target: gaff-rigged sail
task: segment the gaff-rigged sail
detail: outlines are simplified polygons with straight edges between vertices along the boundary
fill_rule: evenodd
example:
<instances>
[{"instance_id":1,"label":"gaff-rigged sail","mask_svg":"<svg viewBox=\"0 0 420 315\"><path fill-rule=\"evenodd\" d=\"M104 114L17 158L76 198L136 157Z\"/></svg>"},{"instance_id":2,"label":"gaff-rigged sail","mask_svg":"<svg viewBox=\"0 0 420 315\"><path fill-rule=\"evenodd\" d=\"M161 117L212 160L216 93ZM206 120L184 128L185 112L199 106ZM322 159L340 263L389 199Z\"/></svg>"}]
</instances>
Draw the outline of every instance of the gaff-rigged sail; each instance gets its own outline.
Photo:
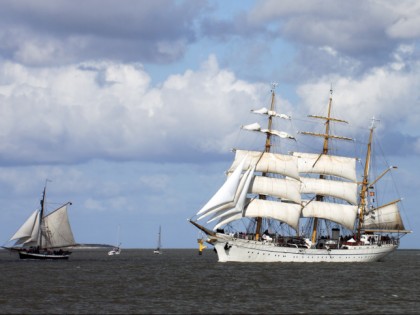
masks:
<instances>
[{"instance_id":1,"label":"gaff-rigged sail","mask_svg":"<svg viewBox=\"0 0 420 315\"><path fill-rule=\"evenodd\" d=\"M42 243L45 247L50 248L55 248L72 246L76 244L71 227L69 222L67 210L67 203L44 217L44 229L42 235L43 240Z\"/></svg>"},{"instance_id":2,"label":"gaff-rigged sail","mask_svg":"<svg viewBox=\"0 0 420 315\"><path fill-rule=\"evenodd\" d=\"M365 215L364 221L361 227L365 230L370 230L393 231L397 230L398 231L405 232L405 228L402 220L398 206L400 200L396 200L384 206L375 208L371 208Z\"/></svg>"},{"instance_id":3,"label":"gaff-rigged sail","mask_svg":"<svg viewBox=\"0 0 420 315\"><path fill-rule=\"evenodd\" d=\"M55 248L72 246L76 244L68 218L67 209L68 204L66 204L43 217L41 222L39 218L41 211L39 210L34 211L25 222L11 238L9 241L15 241L14 246L35 247L42 244L42 247L49 248ZM41 230L41 243L39 242L40 238L39 239L40 228Z\"/></svg>"}]
</instances>

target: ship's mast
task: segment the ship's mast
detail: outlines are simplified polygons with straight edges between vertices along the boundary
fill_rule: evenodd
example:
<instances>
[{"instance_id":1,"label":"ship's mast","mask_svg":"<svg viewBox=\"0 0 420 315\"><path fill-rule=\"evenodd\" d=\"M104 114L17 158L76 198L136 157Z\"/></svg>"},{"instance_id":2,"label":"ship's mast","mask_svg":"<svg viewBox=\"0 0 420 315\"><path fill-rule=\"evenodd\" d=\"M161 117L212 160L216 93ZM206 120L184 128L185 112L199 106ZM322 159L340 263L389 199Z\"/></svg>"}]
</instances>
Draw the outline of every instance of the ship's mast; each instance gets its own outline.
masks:
<instances>
[{"instance_id":1,"label":"ship's mast","mask_svg":"<svg viewBox=\"0 0 420 315\"><path fill-rule=\"evenodd\" d=\"M38 239L39 249L42 249L42 238L43 224L43 220L45 209L45 204L46 188L46 184L45 184L43 192L41 201L40 202L41 207L40 211L39 220L39 224Z\"/></svg>"},{"instance_id":2,"label":"ship's mast","mask_svg":"<svg viewBox=\"0 0 420 315\"><path fill-rule=\"evenodd\" d=\"M275 89L277 85L276 83L272 83L271 96L271 100L270 111L274 113L275 107ZM260 232L261 234L262 218L257 216L256 221L256 228L255 239L259 241ZM271 150L271 133L267 131L266 135L265 148L265 152L270 152ZM267 128L270 132L272 128L272 115L268 115L268 126ZM259 198L261 199L265 199L265 195L260 195ZM262 177L266 175L266 173L262 173Z\"/></svg>"},{"instance_id":3,"label":"ship's mast","mask_svg":"<svg viewBox=\"0 0 420 315\"><path fill-rule=\"evenodd\" d=\"M321 116L309 115L308 117L325 120L325 133L321 134L310 132L300 132L301 134L321 137L324 138L323 144L323 148L322 152L315 163L316 164L322 155L327 155L329 152L329 140L333 138L343 140L352 140L351 138L343 137L339 136L331 135L330 130L330 125L331 121L338 122L342 122L347 123L347 121L342 120L331 117L332 101L332 97L333 91L331 86L330 95L328 104L327 117ZM315 217L313 222L312 233L311 239L312 243L315 243L317 238L318 218ZM316 195L316 201L323 201L324 197L320 195ZM324 179L324 175L320 175L319 179Z\"/></svg>"},{"instance_id":4,"label":"ship's mast","mask_svg":"<svg viewBox=\"0 0 420 315\"><path fill-rule=\"evenodd\" d=\"M367 196L367 191L369 187L368 177L369 173L371 158L371 149L373 134L375 128L374 124L374 120L373 118L372 123L370 130L369 138L366 155L364 171L363 175L363 179L360 192L360 203L358 223L357 230L357 239L360 239L362 224L363 226L364 217L366 210L367 200L366 202Z\"/></svg>"}]
</instances>

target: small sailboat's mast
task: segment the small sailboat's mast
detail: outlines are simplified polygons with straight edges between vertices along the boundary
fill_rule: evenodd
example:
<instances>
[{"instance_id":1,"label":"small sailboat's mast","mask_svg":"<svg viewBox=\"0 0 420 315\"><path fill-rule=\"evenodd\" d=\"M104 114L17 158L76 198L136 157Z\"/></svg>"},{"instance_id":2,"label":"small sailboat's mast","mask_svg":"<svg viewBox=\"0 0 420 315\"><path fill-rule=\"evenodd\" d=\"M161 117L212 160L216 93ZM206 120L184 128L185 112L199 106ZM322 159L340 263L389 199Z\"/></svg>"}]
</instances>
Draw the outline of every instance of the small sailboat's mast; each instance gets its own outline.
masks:
<instances>
[{"instance_id":1,"label":"small sailboat's mast","mask_svg":"<svg viewBox=\"0 0 420 315\"><path fill-rule=\"evenodd\" d=\"M272 83L271 96L271 101L270 110L272 113L275 109L275 89L277 85L277 83ZM256 221L256 229L255 236L256 240L259 240L260 232L261 234L262 218L257 216ZM271 133L267 132L266 136L265 147L265 152L270 152L271 150ZM268 126L267 128L270 132L272 128L272 123L273 117L270 115L268 115ZM265 199L265 195L260 195L260 199ZM265 172L261 175L265 176Z\"/></svg>"},{"instance_id":2,"label":"small sailboat's mast","mask_svg":"<svg viewBox=\"0 0 420 315\"><path fill-rule=\"evenodd\" d=\"M158 239L157 249L160 250L161 248L161 226L159 226Z\"/></svg>"}]
</instances>

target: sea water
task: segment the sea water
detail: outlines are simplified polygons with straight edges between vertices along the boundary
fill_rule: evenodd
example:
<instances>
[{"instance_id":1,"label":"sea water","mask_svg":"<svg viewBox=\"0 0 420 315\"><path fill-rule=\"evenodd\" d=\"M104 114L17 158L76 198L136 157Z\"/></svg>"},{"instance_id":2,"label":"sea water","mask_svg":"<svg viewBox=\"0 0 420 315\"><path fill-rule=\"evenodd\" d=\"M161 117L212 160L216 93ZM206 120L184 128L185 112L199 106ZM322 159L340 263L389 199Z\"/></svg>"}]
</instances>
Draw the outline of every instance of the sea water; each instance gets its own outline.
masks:
<instances>
[{"instance_id":1,"label":"sea water","mask_svg":"<svg viewBox=\"0 0 420 315\"><path fill-rule=\"evenodd\" d=\"M16 253L0 250L0 314L201 314L379 314L420 314L420 250L398 250L379 263L218 263L215 251L206 248L202 255L198 255L198 249L166 249L161 256L153 254L153 249L123 249L120 255L108 256L106 249L96 250L76 250L68 261L43 261L19 260Z\"/></svg>"}]
</instances>

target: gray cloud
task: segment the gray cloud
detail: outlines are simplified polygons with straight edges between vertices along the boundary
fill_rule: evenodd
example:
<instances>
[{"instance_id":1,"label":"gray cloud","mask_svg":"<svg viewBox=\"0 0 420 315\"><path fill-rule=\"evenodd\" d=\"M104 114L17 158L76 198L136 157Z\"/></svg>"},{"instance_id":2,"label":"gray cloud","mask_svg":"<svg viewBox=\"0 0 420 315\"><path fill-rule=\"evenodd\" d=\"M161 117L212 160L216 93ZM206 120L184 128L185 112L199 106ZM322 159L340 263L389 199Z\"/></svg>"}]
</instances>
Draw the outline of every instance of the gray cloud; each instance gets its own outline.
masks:
<instances>
[{"instance_id":1,"label":"gray cloud","mask_svg":"<svg viewBox=\"0 0 420 315\"><path fill-rule=\"evenodd\" d=\"M282 72L287 71L289 78L296 80L303 78L312 78L322 73L340 73L344 75L362 75L366 70L386 64L393 59L392 53L401 45L417 43L420 36L418 22L419 3L415 1L407 1L403 3L392 1L364 1L338 2L333 0L321 1L285 0L285 1L268 0L257 2L250 12L241 12L229 19L203 19L202 28L203 33L211 38L218 38L223 41L233 37L247 47L253 47L252 43L257 42L261 50L273 52L275 41L280 39L296 45L298 53L292 67L282 68ZM248 50L243 50L241 54L249 54ZM232 59L233 65L236 60Z\"/></svg>"},{"instance_id":2,"label":"gray cloud","mask_svg":"<svg viewBox=\"0 0 420 315\"><path fill-rule=\"evenodd\" d=\"M0 52L5 57L21 63L30 65L57 64L69 62L75 62L95 58L110 58L125 61L137 61L163 63L174 61L183 55L188 44L197 40L194 28L195 19L206 6L206 2L180 2L168 0L144 1L125 0L121 1L99 0L82 1L78 3L60 0L56 1L23 1L2 1L2 9L0 13Z\"/></svg>"}]
</instances>

